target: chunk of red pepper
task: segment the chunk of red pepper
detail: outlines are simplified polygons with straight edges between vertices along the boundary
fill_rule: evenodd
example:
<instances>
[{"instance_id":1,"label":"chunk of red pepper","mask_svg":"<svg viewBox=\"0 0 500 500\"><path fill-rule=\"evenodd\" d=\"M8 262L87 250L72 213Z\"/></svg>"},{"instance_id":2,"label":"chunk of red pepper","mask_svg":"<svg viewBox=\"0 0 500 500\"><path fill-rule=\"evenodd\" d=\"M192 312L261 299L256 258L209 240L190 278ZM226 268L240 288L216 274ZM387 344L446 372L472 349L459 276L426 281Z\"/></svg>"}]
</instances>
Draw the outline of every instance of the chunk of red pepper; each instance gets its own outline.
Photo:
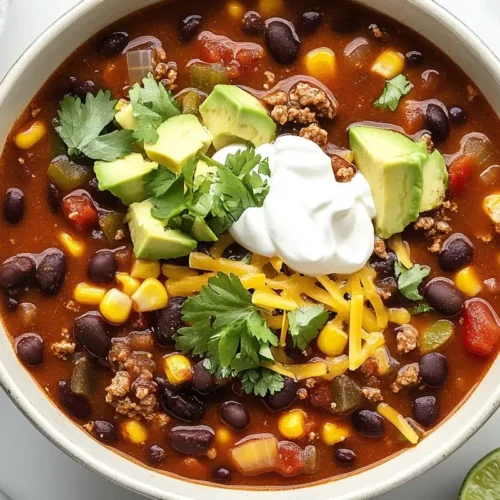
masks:
<instances>
[{"instance_id":1,"label":"chunk of red pepper","mask_svg":"<svg viewBox=\"0 0 500 500\"><path fill-rule=\"evenodd\" d=\"M463 321L462 328L464 336L465 348L472 353L481 356L486 356L491 355L497 344L500 338L500 326L499 319L489 303L480 298L474 298L465 303L462 317Z\"/></svg>"},{"instance_id":2,"label":"chunk of red pepper","mask_svg":"<svg viewBox=\"0 0 500 500\"><path fill-rule=\"evenodd\" d=\"M82 230L98 222L98 212L91 198L86 194L70 194L65 197L62 203L63 211L66 217L77 229Z\"/></svg>"}]
</instances>

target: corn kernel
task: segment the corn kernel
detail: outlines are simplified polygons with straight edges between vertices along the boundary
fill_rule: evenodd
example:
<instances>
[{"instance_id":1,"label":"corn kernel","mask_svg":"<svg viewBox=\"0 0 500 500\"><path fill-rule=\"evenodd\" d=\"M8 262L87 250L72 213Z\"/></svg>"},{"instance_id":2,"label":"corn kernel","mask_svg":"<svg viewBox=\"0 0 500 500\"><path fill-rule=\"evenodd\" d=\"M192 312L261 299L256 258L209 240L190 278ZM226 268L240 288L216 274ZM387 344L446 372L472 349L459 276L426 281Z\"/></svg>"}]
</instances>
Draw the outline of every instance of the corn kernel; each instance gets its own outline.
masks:
<instances>
[{"instance_id":1,"label":"corn kernel","mask_svg":"<svg viewBox=\"0 0 500 500\"><path fill-rule=\"evenodd\" d=\"M161 271L164 276L170 279L182 279L189 276L198 276L199 274L197 271L186 266L182 266L171 264L164 263L161 267Z\"/></svg>"},{"instance_id":2,"label":"corn kernel","mask_svg":"<svg viewBox=\"0 0 500 500\"><path fill-rule=\"evenodd\" d=\"M140 422L136 420L125 420L121 425L120 430L122 435L124 439L134 444L138 445L142 444L146 442L148 438L148 431L146 427Z\"/></svg>"},{"instance_id":3,"label":"corn kernel","mask_svg":"<svg viewBox=\"0 0 500 500\"><path fill-rule=\"evenodd\" d=\"M283 0L260 0L258 6L257 11L265 18L276 16L284 9Z\"/></svg>"},{"instance_id":4,"label":"corn kernel","mask_svg":"<svg viewBox=\"0 0 500 500\"><path fill-rule=\"evenodd\" d=\"M26 150L31 148L37 143L45 136L47 131L45 125L40 121L35 121L26 128L17 134L14 141L17 147L21 149Z\"/></svg>"},{"instance_id":5,"label":"corn kernel","mask_svg":"<svg viewBox=\"0 0 500 500\"><path fill-rule=\"evenodd\" d=\"M407 309L403 308L389 308L389 322L401 325L407 324L411 321L411 316Z\"/></svg>"},{"instance_id":6,"label":"corn kernel","mask_svg":"<svg viewBox=\"0 0 500 500\"><path fill-rule=\"evenodd\" d=\"M85 245L81 242L75 239L67 233L59 233L58 238L60 242L69 254L74 257L80 257L84 254L85 250Z\"/></svg>"},{"instance_id":7,"label":"corn kernel","mask_svg":"<svg viewBox=\"0 0 500 500\"><path fill-rule=\"evenodd\" d=\"M229 15L236 20L241 20L244 14L244 7L239 2L231 1L226 4Z\"/></svg>"},{"instance_id":8,"label":"corn kernel","mask_svg":"<svg viewBox=\"0 0 500 500\"><path fill-rule=\"evenodd\" d=\"M78 283L74 290L74 300L80 304L96 306L100 304L106 293L106 290L102 288L93 286L86 283Z\"/></svg>"},{"instance_id":9,"label":"corn kernel","mask_svg":"<svg viewBox=\"0 0 500 500\"><path fill-rule=\"evenodd\" d=\"M136 259L132 267L130 274L132 277L142 279L153 278L157 278L160 274L160 264L158 261L154 261L142 259Z\"/></svg>"},{"instance_id":10,"label":"corn kernel","mask_svg":"<svg viewBox=\"0 0 500 500\"><path fill-rule=\"evenodd\" d=\"M134 309L138 312L143 312L159 310L167 306L168 302L168 295L165 286L155 278L147 278L134 293L131 297L134 303Z\"/></svg>"},{"instance_id":11,"label":"corn kernel","mask_svg":"<svg viewBox=\"0 0 500 500\"><path fill-rule=\"evenodd\" d=\"M126 273L117 273L115 277L116 281L120 287L122 292L128 296L132 296L142 283L137 279L132 277Z\"/></svg>"},{"instance_id":12,"label":"corn kernel","mask_svg":"<svg viewBox=\"0 0 500 500\"><path fill-rule=\"evenodd\" d=\"M470 297L474 297L481 291L482 287L482 283L477 274L476 270L472 267L468 266L458 272L455 276L454 280L457 287L463 294Z\"/></svg>"},{"instance_id":13,"label":"corn kernel","mask_svg":"<svg viewBox=\"0 0 500 500\"><path fill-rule=\"evenodd\" d=\"M111 323L119 325L125 323L128 319L132 310L132 299L122 292L115 288L111 288L105 295L100 304L100 312L105 319Z\"/></svg>"},{"instance_id":14,"label":"corn kernel","mask_svg":"<svg viewBox=\"0 0 500 500\"><path fill-rule=\"evenodd\" d=\"M330 323L325 324L318 337L317 342L317 348L327 356L336 356L342 354L348 342L348 335L337 325Z\"/></svg>"},{"instance_id":15,"label":"corn kernel","mask_svg":"<svg viewBox=\"0 0 500 500\"><path fill-rule=\"evenodd\" d=\"M303 411L299 410L293 410L284 414L279 418L278 427L280 432L285 438L290 439L299 439L304 436L306 431L305 426L306 415Z\"/></svg>"},{"instance_id":16,"label":"corn kernel","mask_svg":"<svg viewBox=\"0 0 500 500\"><path fill-rule=\"evenodd\" d=\"M349 430L345 427L337 423L326 422L321 429L321 438L324 443L328 446L332 446L336 444L345 440L349 435Z\"/></svg>"},{"instance_id":17,"label":"corn kernel","mask_svg":"<svg viewBox=\"0 0 500 500\"><path fill-rule=\"evenodd\" d=\"M485 212L490 218L495 225L500 223L500 194L493 194L486 197L483 201L483 208Z\"/></svg>"},{"instance_id":18,"label":"corn kernel","mask_svg":"<svg viewBox=\"0 0 500 500\"><path fill-rule=\"evenodd\" d=\"M393 78L403 72L405 64L405 59L402 54L394 50L384 50L377 58L371 68L372 72L376 73L388 80Z\"/></svg>"},{"instance_id":19,"label":"corn kernel","mask_svg":"<svg viewBox=\"0 0 500 500\"><path fill-rule=\"evenodd\" d=\"M215 439L216 443L220 446L226 446L232 444L234 440L234 437L231 431L231 430L224 426L218 426L215 431Z\"/></svg>"},{"instance_id":20,"label":"corn kernel","mask_svg":"<svg viewBox=\"0 0 500 500\"><path fill-rule=\"evenodd\" d=\"M305 65L308 73L315 78L321 81L331 81L335 76L337 67L337 63L335 53L330 48L322 47L310 51L306 56L305 61Z\"/></svg>"},{"instance_id":21,"label":"corn kernel","mask_svg":"<svg viewBox=\"0 0 500 500\"><path fill-rule=\"evenodd\" d=\"M192 370L191 361L186 356L179 354L173 354L164 357L164 368L168 381L173 385L178 385L189 381L192 377Z\"/></svg>"}]
</instances>

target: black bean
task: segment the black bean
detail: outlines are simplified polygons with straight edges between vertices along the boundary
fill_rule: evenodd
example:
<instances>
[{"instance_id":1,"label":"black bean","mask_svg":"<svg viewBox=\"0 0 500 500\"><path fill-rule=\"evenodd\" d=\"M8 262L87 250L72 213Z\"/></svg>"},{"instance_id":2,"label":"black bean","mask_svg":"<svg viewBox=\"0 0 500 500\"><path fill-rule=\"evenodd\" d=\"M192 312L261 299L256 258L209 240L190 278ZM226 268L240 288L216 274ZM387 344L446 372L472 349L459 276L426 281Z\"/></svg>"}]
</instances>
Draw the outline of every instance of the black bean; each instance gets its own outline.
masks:
<instances>
[{"instance_id":1,"label":"black bean","mask_svg":"<svg viewBox=\"0 0 500 500\"><path fill-rule=\"evenodd\" d=\"M396 254L392 251L387 251L387 259L382 259L378 257L374 256L370 263L373 268L376 272L379 279L395 276L395 263L397 260Z\"/></svg>"},{"instance_id":2,"label":"black bean","mask_svg":"<svg viewBox=\"0 0 500 500\"><path fill-rule=\"evenodd\" d=\"M193 386L195 390L202 394L206 394L211 392L215 390L217 386L215 377L212 375L204 365L204 361L200 361L194 365L193 370L193 376L192 380Z\"/></svg>"},{"instance_id":3,"label":"black bean","mask_svg":"<svg viewBox=\"0 0 500 500\"><path fill-rule=\"evenodd\" d=\"M29 282L35 267L34 261L30 258L26 256L17 256L7 260L0 267L0 285L4 290L10 294L16 294L21 292L25 289Z\"/></svg>"},{"instance_id":4,"label":"black bean","mask_svg":"<svg viewBox=\"0 0 500 500\"><path fill-rule=\"evenodd\" d=\"M7 310L11 312L16 311L19 304L17 300L11 297L7 297L5 298L6 306Z\"/></svg>"},{"instance_id":5,"label":"black bean","mask_svg":"<svg viewBox=\"0 0 500 500\"><path fill-rule=\"evenodd\" d=\"M170 445L176 450L181 453L189 455L205 455L210 448L214 440L215 434L213 430L207 426L202 425L198 426L178 426L171 429L168 438Z\"/></svg>"},{"instance_id":6,"label":"black bean","mask_svg":"<svg viewBox=\"0 0 500 500\"><path fill-rule=\"evenodd\" d=\"M160 446L158 445L152 445L148 450L147 454L147 458L148 462L154 465L161 464L159 463L163 462L166 457L166 453L164 449Z\"/></svg>"},{"instance_id":7,"label":"black bean","mask_svg":"<svg viewBox=\"0 0 500 500\"><path fill-rule=\"evenodd\" d=\"M56 185L51 182L47 183L47 201L52 212L56 214L59 210L61 201L61 194L59 189Z\"/></svg>"},{"instance_id":8,"label":"black bean","mask_svg":"<svg viewBox=\"0 0 500 500\"><path fill-rule=\"evenodd\" d=\"M236 430L243 430L249 425L250 421L250 415L247 409L240 403L233 401L229 401L222 404L219 413L221 419L230 427Z\"/></svg>"},{"instance_id":9,"label":"black bean","mask_svg":"<svg viewBox=\"0 0 500 500\"><path fill-rule=\"evenodd\" d=\"M443 271L453 272L467 265L472 261L474 253L474 247L472 242L464 235L460 233L455 233L448 238L444 243L441 251L439 255L439 265Z\"/></svg>"},{"instance_id":10,"label":"black bean","mask_svg":"<svg viewBox=\"0 0 500 500\"><path fill-rule=\"evenodd\" d=\"M163 411L174 418L187 422L195 422L201 420L206 411L206 405L195 396L184 389L176 392L170 385L166 384L161 389L160 406Z\"/></svg>"},{"instance_id":11,"label":"black bean","mask_svg":"<svg viewBox=\"0 0 500 500\"><path fill-rule=\"evenodd\" d=\"M282 390L273 394L274 395L269 394L264 398L264 402L269 409L273 411L279 411L284 409L290 406L295 400L297 396L297 391L299 387L297 382L292 379L288 377L284 377L284 386Z\"/></svg>"},{"instance_id":12,"label":"black bean","mask_svg":"<svg viewBox=\"0 0 500 500\"><path fill-rule=\"evenodd\" d=\"M169 346L173 344L173 337L177 332L179 328L183 326L181 310L186 298L180 297L174 297L170 299L166 308L159 310L155 312L155 323L154 332L158 343L163 346Z\"/></svg>"},{"instance_id":13,"label":"black bean","mask_svg":"<svg viewBox=\"0 0 500 500\"><path fill-rule=\"evenodd\" d=\"M344 465L350 465L354 463L357 459L357 456L355 452L349 449L345 448L339 448L334 450L334 457L336 461Z\"/></svg>"},{"instance_id":14,"label":"black bean","mask_svg":"<svg viewBox=\"0 0 500 500\"><path fill-rule=\"evenodd\" d=\"M236 261L241 261L249 257L250 253L249 251L237 243L233 243L224 251L223 256L225 258Z\"/></svg>"},{"instance_id":15,"label":"black bean","mask_svg":"<svg viewBox=\"0 0 500 500\"><path fill-rule=\"evenodd\" d=\"M458 315L461 311L464 303L464 299L462 294L450 279L443 278L435 278L426 285L424 292L424 297L429 305L440 314L446 317L452 317Z\"/></svg>"},{"instance_id":16,"label":"black bean","mask_svg":"<svg viewBox=\"0 0 500 500\"><path fill-rule=\"evenodd\" d=\"M352 421L355 428L362 436L370 438L381 438L385 432L385 428L384 419L379 414L374 411L368 410L356 410L352 416Z\"/></svg>"},{"instance_id":17,"label":"black bean","mask_svg":"<svg viewBox=\"0 0 500 500\"><path fill-rule=\"evenodd\" d=\"M8 223L13 224L18 224L22 219L24 215L25 206L24 199L24 194L20 189L16 188L11 188L7 190L4 198L3 209L4 218Z\"/></svg>"},{"instance_id":18,"label":"black bean","mask_svg":"<svg viewBox=\"0 0 500 500\"><path fill-rule=\"evenodd\" d=\"M422 382L428 386L433 388L441 386L446 381L448 374L448 365L447 358L443 355L437 352L433 352L424 355L419 362L419 369Z\"/></svg>"},{"instance_id":19,"label":"black bean","mask_svg":"<svg viewBox=\"0 0 500 500\"><path fill-rule=\"evenodd\" d=\"M467 116L465 112L462 108L458 107L454 106L456 107L453 107L449 110L450 118L454 123L460 124L465 122L467 118Z\"/></svg>"},{"instance_id":20,"label":"black bean","mask_svg":"<svg viewBox=\"0 0 500 500\"><path fill-rule=\"evenodd\" d=\"M449 124L449 119L447 114L443 108L436 104L432 103L427 106L425 113L425 125L431 134L434 141L444 141L448 137L450 129Z\"/></svg>"},{"instance_id":21,"label":"black bean","mask_svg":"<svg viewBox=\"0 0 500 500\"><path fill-rule=\"evenodd\" d=\"M226 468L222 467L218 468L216 468L213 472L213 479L216 481L225 482L229 482L232 478L232 474L230 470Z\"/></svg>"},{"instance_id":22,"label":"black bean","mask_svg":"<svg viewBox=\"0 0 500 500\"><path fill-rule=\"evenodd\" d=\"M405 56L406 60L409 65L414 66L420 65L423 61L423 57L422 53L416 50L412 50L412 51L407 52Z\"/></svg>"},{"instance_id":23,"label":"black bean","mask_svg":"<svg viewBox=\"0 0 500 500\"><path fill-rule=\"evenodd\" d=\"M15 349L18 356L23 363L32 367L40 365L43 361L44 357L44 341L40 336L34 333L26 333L21 335L15 339Z\"/></svg>"},{"instance_id":24,"label":"black bean","mask_svg":"<svg viewBox=\"0 0 500 500\"><path fill-rule=\"evenodd\" d=\"M264 29L264 24L263 20L261 16L258 12L254 11L249 11L245 13L243 20L243 31L250 35L257 35L261 33Z\"/></svg>"},{"instance_id":25,"label":"black bean","mask_svg":"<svg viewBox=\"0 0 500 500\"><path fill-rule=\"evenodd\" d=\"M181 40L188 41L195 37L199 30L201 25L202 17L199 15L190 15L185 18L181 21L180 36Z\"/></svg>"},{"instance_id":26,"label":"black bean","mask_svg":"<svg viewBox=\"0 0 500 500\"><path fill-rule=\"evenodd\" d=\"M388 277L376 282L377 289L378 289L389 295L388 297L382 295L384 302L388 302L394 300L399 294L399 288L396 279L393 277Z\"/></svg>"},{"instance_id":27,"label":"black bean","mask_svg":"<svg viewBox=\"0 0 500 500\"><path fill-rule=\"evenodd\" d=\"M433 396L425 396L415 399L413 405L413 417L415 421L422 425L426 427L431 426L436 420L438 416L438 407L436 398Z\"/></svg>"},{"instance_id":28,"label":"black bean","mask_svg":"<svg viewBox=\"0 0 500 500\"><path fill-rule=\"evenodd\" d=\"M309 35L315 32L320 26L322 22L324 17L322 13L314 11L309 11L302 14L299 21L299 33Z\"/></svg>"},{"instance_id":29,"label":"black bean","mask_svg":"<svg viewBox=\"0 0 500 500\"><path fill-rule=\"evenodd\" d=\"M292 23L282 19L272 18L271 20L266 22L264 38L269 51L276 61L282 64L288 64L294 62L298 56L301 44L300 40Z\"/></svg>"},{"instance_id":30,"label":"black bean","mask_svg":"<svg viewBox=\"0 0 500 500\"><path fill-rule=\"evenodd\" d=\"M98 87L93 81L89 80L85 81L81 81L74 77L70 77L70 94L81 99L83 101L85 101L88 94L96 95L98 92Z\"/></svg>"},{"instance_id":31,"label":"black bean","mask_svg":"<svg viewBox=\"0 0 500 500\"><path fill-rule=\"evenodd\" d=\"M99 251L94 254L89 261L87 267L87 272L89 279L96 283L111 283L114 281L117 270L117 265L115 261L113 252L106 250Z\"/></svg>"},{"instance_id":32,"label":"black bean","mask_svg":"<svg viewBox=\"0 0 500 500\"><path fill-rule=\"evenodd\" d=\"M35 275L35 280L39 289L46 294L54 294L58 292L64 281L66 273L66 259L64 254L58 248L50 248L42 253L40 256L40 260Z\"/></svg>"},{"instance_id":33,"label":"black bean","mask_svg":"<svg viewBox=\"0 0 500 500\"><path fill-rule=\"evenodd\" d=\"M118 436L116 428L114 424L110 422L103 420L95 420L92 431L95 436L102 442L110 443L111 442L115 442L118 440Z\"/></svg>"},{"instance_id":34,"label":"black bean","mask_svg":"<svg viewBox=\"0 0 500 500\"><path fill-rule=\"evenodd\" d=\"M87 400L84 396L74 394L70 387L69 383L65 381L59 381L58 386L58 398L63 407L76 417L83 420L87 420L90 416L92 412L92 408Z\"/></svg>"},{"instance_id":35,"label":"black bean","mask_svg":"<svg viewBox=\"0 0 500 500\"><path fill-rule=\"evenodd\" d=\"M102 55L106 57L110 57L115 56L119 54L124 50L128 43L129 39L129 35L125 32L115 32L106 36L100 40L99 47L99 51Z\"/></svg>"},{"instance_id":36,"label":"black bean","mask_svg":"<svg viewBox=\"0 0 500 500\"><path fill-rule=\"evenodd\" d=\"M91 356L100 359L102 362L106 360L111 347L111 343L105 322L101 316L96 313L88 313L75 319L73 326L73 334L75 342L82 346Z\"/></svg>"}]
</instances>

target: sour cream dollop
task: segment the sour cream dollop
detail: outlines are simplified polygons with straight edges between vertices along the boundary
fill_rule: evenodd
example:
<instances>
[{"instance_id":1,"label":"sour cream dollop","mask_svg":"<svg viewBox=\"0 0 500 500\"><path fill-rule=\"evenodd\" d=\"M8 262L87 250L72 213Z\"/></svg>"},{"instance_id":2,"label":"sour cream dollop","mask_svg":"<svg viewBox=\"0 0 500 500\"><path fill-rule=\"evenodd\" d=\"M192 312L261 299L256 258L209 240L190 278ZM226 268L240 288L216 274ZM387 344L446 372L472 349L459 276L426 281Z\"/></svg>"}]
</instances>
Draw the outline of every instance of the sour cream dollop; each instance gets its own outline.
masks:
<instances>
[{"instance_id":1,"label":"sour cream dollop","mask_svg":"<svg viewBox=\"0 0 500 500\"><path fill-rule=\"evenodd\" d=\"M341 183L336 181L329 156L316 144L304 138L293 136L281 136L274 143L261 146L255 151L264 158L268 158L271 175L269 180L270 189L262 207L248 208L229 230L230 234L241 245L254 253L268 257L278 256L287 266L300 273L312 276L334 273L351 274L361 269L369 259L374 247L374 231L372 220L376 214L374 203L367 180L358 172L350 182ZM220 150L213 156L216 161L224 163L227 156L245 148L242 144L234 144Z\"/></svg>"}]
</instances>

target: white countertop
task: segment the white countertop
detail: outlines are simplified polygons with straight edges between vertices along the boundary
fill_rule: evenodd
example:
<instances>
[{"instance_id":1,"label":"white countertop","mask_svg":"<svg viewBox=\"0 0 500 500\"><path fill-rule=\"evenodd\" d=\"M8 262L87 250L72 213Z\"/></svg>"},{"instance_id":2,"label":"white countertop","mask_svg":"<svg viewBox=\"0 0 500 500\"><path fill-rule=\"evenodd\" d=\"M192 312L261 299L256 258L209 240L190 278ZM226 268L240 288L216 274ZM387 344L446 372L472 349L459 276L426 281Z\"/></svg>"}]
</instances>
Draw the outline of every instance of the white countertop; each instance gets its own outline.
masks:
<instances>
[{"instance_id":1,"label":"white countertop","mask_svg":"<svg viewBox=\"0 0 500 500\"><path fill-rule=\"evenodd\" d=\"M13 405L0 389L0 488L13 500L141 500L139 496L123 489L89 471L66 456L42 436ZM389 494L383 496L378 500L419 500L423 498L430 500L455 500L464 475L478 459L493 449L500 446L500 412L497 413L475 436L450 458L426 474ZM12 0L5 31L0 37L0 79L4 75L17 58L42 31L67 10L76 4L79 0ZM497 33L500 23L500 0L439 0L442 4L466 22L500 55L500 38Z\"/></svg>"}]
</instances>

